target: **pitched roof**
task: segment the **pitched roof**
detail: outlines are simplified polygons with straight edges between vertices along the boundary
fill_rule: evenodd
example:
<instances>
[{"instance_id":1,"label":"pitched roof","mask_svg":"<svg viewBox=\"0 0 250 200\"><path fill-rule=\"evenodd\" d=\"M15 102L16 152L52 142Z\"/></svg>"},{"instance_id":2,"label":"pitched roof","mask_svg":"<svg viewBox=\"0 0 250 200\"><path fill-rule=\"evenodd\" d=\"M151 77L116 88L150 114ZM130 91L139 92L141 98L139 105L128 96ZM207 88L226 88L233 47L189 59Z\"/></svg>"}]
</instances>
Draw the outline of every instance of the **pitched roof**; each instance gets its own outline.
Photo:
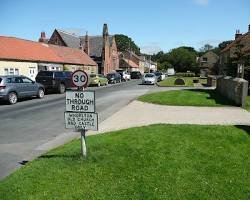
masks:
<instances>
[{"instance_id":1,"label":"pitched roof","mask_svg":"<svg viewBox=\"0 0 250 200\"><path fill-rule=\"evenodd\" d=\"M79 36L76 35L65 31L59 29L55 29L60 36L67 46L68 47L73 48L77 48L77 50L80 46L80 40Z\"/></svg>"},{"instance_id":2,"label":"pitched roof","mask_svg":"<svg viewBox=\"0 0 250 200\"><path fill-rule=\"evenodd\" d=\"M64 47L56 45L49 45L50 48L66 63L75 64L82 64L96 66L97 64L84 52L80 50L72 48Z\"/></svg>"},{"instance_id":3,"label":"pitched roof","mask_svg":"<svg viewBox=\"0 0 250 200\"><path fill-rule=\"evenodd\" d=\"M136 63L131 60L129 60L125 58L122 59L127 63L127 64L133 68L139 68L139 67Z\"/></svg>"},{"instance_id":4,"label":"pitched roof","mask_svg":"<svg viewBox=\"0 0 250 200\"><path fill-rule=\"evenodd\" d=\"M242 49L244 52L250 52L250 45L247 46Z\"/></svg>"},{"instance_id":5,"label":"pitched roof","mask_svg":"<svg viewBox=\"0 0 250 200\"><path fill-rule=\"evenodd\" d=\"M103 48L103 36L89 36L89 51L90 51L89 55L92 57L101 57ZM80 36L80 39L82 40L83 48L85 45L84 39L85 41L85 36ZM112 43L113 36L109 36L109 43L111 47Z\"/></svg>"},{"instance_id":6,"label":"pitched roof","mask_svg":"<svg viewBox=\"0 0 250 200\"><path fill-rule=\"evenodd\" d=\"M40 61L47 62L60 63L63 61L62 60L59 56L54 53L52 49L50 49L48 45L42 43L25 40L12 37L10 37L0 36L0 59L22 60L27 61Z\"/></svg>"},{"instance_id":7,"label":"pitched roof","mask_svg":"<svg viewBox=\"0 0 250 200\"><path fill-rule=\"evenodd\" d=\"M229 44L223 49L219 52L222 53L223 53L227 51L233 47L235 47L237 43L241 41L246 35L246 34L240 36L239 37Z\"/></svg>"},{"instance_id":8,"label":"pitched roof","mask_svg":"<svg viewBox=\"0 0 250 200\"><path fill-rule=\"evenodd\" d=\"M74 48L78 49L80 46L80 44L81 42L84 48L85 43L84 40L85 40L85 36L79 36L75 34L70 33L59 29L55 29L58 33L67 46L67 47ZM90 56L93 57L101 57L102 53L103 45L103 36L99 35L97 36L89 36L89 44ZM109 44L112 45L112 42L113 36L109 36Z\"/></svg>"},{"instance_id":9,"label":"pitched roof","mask_svg":"<svg viewBox=\"0 0 250 200\"><path fill-rule=\"evenodd\" d=\"M0 36L0 59L9 60L16 60L27 61L40 62L63 63L68 64L91 65L97 65L90 57L80 50L71 48L54 45L50 45L32 41L11 37Z\"/></svg>"}]
</instances>

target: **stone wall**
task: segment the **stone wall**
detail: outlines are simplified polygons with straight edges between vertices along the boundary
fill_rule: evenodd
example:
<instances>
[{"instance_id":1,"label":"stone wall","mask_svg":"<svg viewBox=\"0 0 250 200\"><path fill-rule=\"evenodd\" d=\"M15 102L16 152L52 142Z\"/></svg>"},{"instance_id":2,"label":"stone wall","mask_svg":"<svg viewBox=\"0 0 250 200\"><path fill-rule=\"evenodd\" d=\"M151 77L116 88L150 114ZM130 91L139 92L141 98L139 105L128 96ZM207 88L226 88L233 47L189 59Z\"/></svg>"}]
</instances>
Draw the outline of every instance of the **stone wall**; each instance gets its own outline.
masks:
<instances>
[{"instance_id":1,"label":"stone wall","mask_svg":"<svg viewBox=\"0 0 250 200\"><path fill-rule=\"evenodd\" d=\"M247 102L246 103L246 99L248 95L248 81L245 80L241 78L224 77L222 78L218 78L217 80L217 84L216 91L222 95L223 96L233 101L236 105L241 106L246 106Z\"/></svg>"}]
</instances>

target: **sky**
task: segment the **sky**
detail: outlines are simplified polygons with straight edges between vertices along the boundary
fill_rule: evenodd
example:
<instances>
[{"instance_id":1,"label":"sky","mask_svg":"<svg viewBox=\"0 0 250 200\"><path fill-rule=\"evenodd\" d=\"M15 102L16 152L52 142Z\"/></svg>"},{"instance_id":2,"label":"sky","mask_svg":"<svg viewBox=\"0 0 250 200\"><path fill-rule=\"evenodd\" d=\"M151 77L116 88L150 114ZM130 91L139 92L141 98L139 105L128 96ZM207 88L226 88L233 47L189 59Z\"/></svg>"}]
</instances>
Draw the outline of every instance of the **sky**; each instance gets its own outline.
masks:
<instances>
[{"instance_id":1,"label":"sky","mask_svg":"<svg viewBox=\"0 0 250 200\"><path fill-rule=\"evenodd\" d=\"M165 52L180 46L191 46L197 49L201 48L204 44L208 43L214 46L223 41L233 39L236 28L244 33L248 31L248 26L250 23L250 0L127 0L123 1L111 0L95 0L97 1L85 0L0 0L0 35L16 37L31 40L38 41L41 31L45 31L48 38L50 37L54 29L57 28L74 32L83 36L87 30L89 35L101 35L103 24L107 22L109 30L109 34L124 34L132 38L136 44L140 47L143 53L153 54L161 50Z\"/></svg>"}]
</instances>

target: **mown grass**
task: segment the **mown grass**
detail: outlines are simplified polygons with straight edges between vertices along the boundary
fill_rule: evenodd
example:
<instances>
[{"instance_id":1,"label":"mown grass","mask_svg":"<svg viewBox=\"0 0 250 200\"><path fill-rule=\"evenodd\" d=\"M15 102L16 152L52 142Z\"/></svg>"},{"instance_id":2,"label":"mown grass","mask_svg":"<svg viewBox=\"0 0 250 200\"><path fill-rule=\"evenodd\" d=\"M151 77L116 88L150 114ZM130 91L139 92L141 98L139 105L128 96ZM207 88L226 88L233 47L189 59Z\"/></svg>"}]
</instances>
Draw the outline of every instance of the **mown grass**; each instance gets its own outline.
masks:
<instances>
[{"instance_id":1,"label":"mown grass","mask_svg":"<svg viewBox=\"0 0 250 200\"><path fill-rule=\"evenodd\" d=\"M203 84L207 84L207 79L201 79L198 77L179 77L173 76L175 77L168 77L164 80L158 83L159 86L170 86L168 87L178 86L176 87L180 86L193 87L194 85L193 81L194 79L199 80L199 83ZM174 84L176 79L179 78L180 78L184 80L185 84L186 85L176 85Z\"/></svg>"},{"instance_id":2,"label":"mown grass","mask_svg":"<svg viewBox=\"0 0 250 200\"><path fill-rule=\"evenodd\" d=\"M114 200L141 199L183 199L198 200L202 199L221 200L250 199L250 147L250 127L242 126L212 126L190 125L152 125L147 127L133 128L96 136L87 137L88 155L87 160L80 158L80 141L76 140L52 151L31 162L5 179L0 182L0 200L37 199L58 199L62 200L81 199L110 199Z\"/></svg>"},{"instance_id":3,"label":"mown grass","mask_svg":"<svg viewBox=\"0 0 250 200\"><path fill-rule=\"evenodd\" d=\"M139 97L138 100L145 102L154 103L154 104L167 105L188 106L227 106L234 105L234 103L218 94L217 94L215 90L176 90L174 91L168 91L153 93L147 94Z\"/></svg>"}]
</instances>

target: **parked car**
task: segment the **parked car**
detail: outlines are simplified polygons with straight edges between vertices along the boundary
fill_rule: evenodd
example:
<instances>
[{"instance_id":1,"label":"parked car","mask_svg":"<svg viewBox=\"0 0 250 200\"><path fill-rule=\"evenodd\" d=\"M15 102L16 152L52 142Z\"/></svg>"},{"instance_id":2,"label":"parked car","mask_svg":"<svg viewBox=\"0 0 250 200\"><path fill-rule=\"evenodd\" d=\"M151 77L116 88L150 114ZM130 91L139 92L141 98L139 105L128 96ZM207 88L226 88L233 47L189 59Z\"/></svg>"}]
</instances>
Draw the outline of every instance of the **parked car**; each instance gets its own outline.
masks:
<instances>
[{"instance_id":1,"label":"parked car","mask_svg":"<svg viewBox=\"0 0 250 200\"><path fill-rule=\"evenodd\" d=\"M20 99L26 97L31 97L36 96L39 98L43 98L44 96L44 86L41 84L37 83L33 81L27 77L23 76L17 76L12 75L8 76L0 76L0 99L7 101L11 104L13 104L17 103L18 99Z\"/></svg>"},{"instance_id":2,"label":"parked car","mask_svg":"<svg viewBox=\"0 0 250 200\"><path fill-rule=\"evenodd\" d=\"M68 71L41 71L37 74L36 78L36 82L40 83L43 85L44 85L46 91L53 90L55 90L60 93L65 93L65 90L72 87L72 83L71 78L72 72Z\"/></svg>"},{"instance_id":3,"label":"parked car","mask_svg":"<svg viewBox=\"0 0 250 200\"><path fill-rule=\"evenodd\" d=\"M148 73L144 75L142 79L142 84L156 84L157 82L157 78L154 73Z\"/></svg>"},{"instance_id":4,"label":"parked car","mask_svg":"<svg viewBox=\"0 0 250 200\"><path fill-rule=\"evenodd\" d=\"M104 75L100 74L90 74L90 85L95 85L99 87L99 86L106 85L108 84L108 80Z\"/></svg>"},{"instance_id":5,"label":"parked car","mask_svg":"<svg viewBox=\"0 0 250 200\"><path fill-rule=\"evenodd\" d=\"M142 76L140 72L141 71L133 71L129 74L131 75L131 79L140 79Z\"/></svg>"},{"instance_id":6,"label":"parked car","mask_svg":"<svg viewBox=\"0 0 250 200\"><path fill-rule=\"evenodd\" d=\"M107 76L108 82L111 83L117 83L121 82L121 75L117 72L111 72L113 73L108 73Z\"/></svg>"},{"instance_id":7,"label":"parked car","mask_svg":"<svg viewBox=\"0 0 250 200\"><path fill-rule=\"evenodd\" d=\"M116 70L116 72L117 72L121 75L122 81L127 81L131 79L131 77L129 73L124 70L120 69Z\"/></svg>"},{"instance_id":8,"label":"parked car","mask_svg":"<svg viewBox=\"0 0 250 200\"><path fill-rule=\"evenodd\" d=\"M162 81L163 79L162 75L164 75L160 72L156 72L154 73L157 78L157 81Z\"/></svg>"}]
</instances>

